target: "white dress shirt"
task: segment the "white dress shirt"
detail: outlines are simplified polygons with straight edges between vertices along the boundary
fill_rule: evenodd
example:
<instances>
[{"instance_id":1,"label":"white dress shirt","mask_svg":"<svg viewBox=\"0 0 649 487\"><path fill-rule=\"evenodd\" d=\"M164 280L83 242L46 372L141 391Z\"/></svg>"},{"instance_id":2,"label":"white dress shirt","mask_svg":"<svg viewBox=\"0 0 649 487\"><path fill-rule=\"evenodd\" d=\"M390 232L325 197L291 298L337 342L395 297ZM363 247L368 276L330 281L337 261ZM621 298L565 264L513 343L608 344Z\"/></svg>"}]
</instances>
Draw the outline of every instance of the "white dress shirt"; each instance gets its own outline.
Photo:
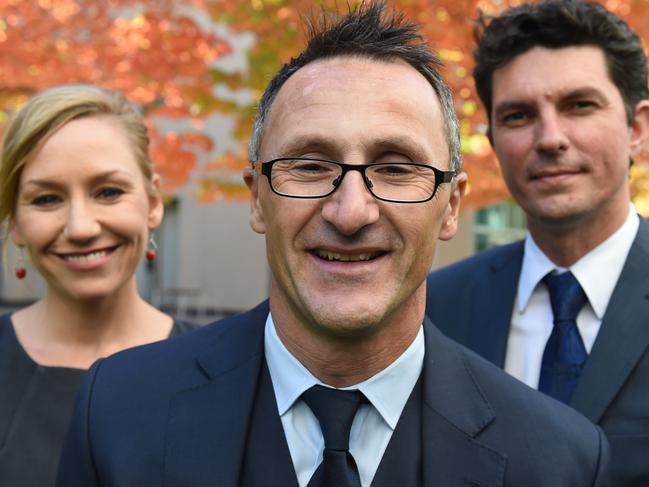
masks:
<instances>
[{"instance_id":1,"label":"white dress shirt","mask_svg":"<svg viewBox=\"0 0 649 487\"><path fill-rule=\"evenodd\" d=\"M631 204L629 213L623 225L606 240L580 259L568 269L557 266L542 252L528 233L525 242L524 253L517 294L514 305L505 361L505 371L534 388L538 388L542 359L546 343L552 331L553 325L553 317L548 290L545 285L539 284L545 275L554 270L561 273L570 270L578 281L586 294L588 301L577 316L577 326L583 340L586 351L590 353L600 328L603 317L639 227L639 217Z\"/></svg>"},{"instance_id":2,"label":"white dress shirt","mask_svg":"<svg viewBox=\"0 0 649 487\"><path fill-rule=\"evenodd\" d=\"M354 419L350 434L350 451L358 467L362 487L369 487L373 479L403 409L422 371L425 347L422 326L413 343L388 367L372 377L356 385L344 389L359 389L371 403L361 405ZM299 487L305 487L323 459L324 439L317 419L299 396L315 384L325 385L312 375L285 347L277 335L274 323L269 312L265 328L265 354L276 398L280 416L298 481Z\"/></svg>"}]
</instances>

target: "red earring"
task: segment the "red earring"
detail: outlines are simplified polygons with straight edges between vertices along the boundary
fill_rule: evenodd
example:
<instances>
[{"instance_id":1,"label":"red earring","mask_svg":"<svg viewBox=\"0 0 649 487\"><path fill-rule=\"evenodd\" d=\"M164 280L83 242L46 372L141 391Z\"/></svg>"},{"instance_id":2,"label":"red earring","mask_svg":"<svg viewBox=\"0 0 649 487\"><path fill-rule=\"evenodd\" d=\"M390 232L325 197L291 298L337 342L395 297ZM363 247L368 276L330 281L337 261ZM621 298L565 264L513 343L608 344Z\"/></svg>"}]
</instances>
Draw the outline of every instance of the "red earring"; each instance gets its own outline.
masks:
<instances>
[{"instance_id":1,"label":"red earring","mask_svg":"<svg viewBox=\"0 0 649 487\"><path fill-rule=\"evenodd\" d=\"M19 256L18 265L15 269L15 274L17 278L21 280L25 278L26 276L26 269L24 265L25 260L24 253L24 249L23 247L19 247L20 252Z\"/></svg>"},{"instance_id":2,"label":"red earring","mask_svg":"<svg viewBox=\"0 0 649 487\"><path fill-rule=\"evenodd\" d=\"M145 256L148 262L152 262L156 259L158 247L154 239L153 235L151 235L149 241L149 246L146 251Z\"/></svg>"}]
</instances>

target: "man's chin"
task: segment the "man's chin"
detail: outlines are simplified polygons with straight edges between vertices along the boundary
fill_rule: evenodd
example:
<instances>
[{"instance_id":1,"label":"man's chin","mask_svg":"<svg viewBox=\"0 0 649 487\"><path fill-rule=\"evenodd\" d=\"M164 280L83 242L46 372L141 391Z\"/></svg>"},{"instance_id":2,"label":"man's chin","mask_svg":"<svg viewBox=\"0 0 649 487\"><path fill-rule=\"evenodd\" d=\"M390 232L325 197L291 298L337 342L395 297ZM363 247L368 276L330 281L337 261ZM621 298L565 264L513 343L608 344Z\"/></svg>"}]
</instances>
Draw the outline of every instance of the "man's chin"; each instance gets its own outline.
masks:
<instances>
[{"instance_id":1,"label":"man's chin","mask_svg":"<svg viewBox=\"0 0 649 487\"><path fill-rule=\"evenodd\" d=\"M589 217L590 213L576 206L571 208L559 207L542 208L533 213L528 214L528 219L540 226L555 229L562 229L573 230L575 225L581 221Z\"/></svg>"},{"instance_id":2,"label":"man's chin","mask_svg":"<svg viewBox=\"0 0 649 487\"><path fill-rule=\"evenodd\" d=\"M385 313L380 312L376 308L370 309L360 306L336 304L319 307L311 310L312 328L317 332L328 337L346 340L364 339L368 336L374 333L382 327L385 320Z\"/></svg>"}]
</instances>

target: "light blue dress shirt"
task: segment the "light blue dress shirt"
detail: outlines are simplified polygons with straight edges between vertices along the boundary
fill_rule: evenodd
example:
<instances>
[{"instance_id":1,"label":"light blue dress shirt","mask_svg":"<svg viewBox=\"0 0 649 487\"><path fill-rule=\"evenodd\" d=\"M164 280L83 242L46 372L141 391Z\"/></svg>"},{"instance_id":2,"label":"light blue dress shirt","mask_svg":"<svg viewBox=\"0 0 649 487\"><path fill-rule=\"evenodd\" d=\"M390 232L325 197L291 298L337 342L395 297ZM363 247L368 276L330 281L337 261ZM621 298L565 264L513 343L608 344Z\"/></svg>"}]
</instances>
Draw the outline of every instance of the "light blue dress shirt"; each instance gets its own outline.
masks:
<instances>
[{"instance_id":1,"label":"light blue dress shirt","mask_svg":"<svg viewBox=\"0 0 649 487\"><path fill-rule=\"evenodd\" d=\"M639 217L631 204L628 215L623 225L603 242L580 259L568 269L557 266L549 259L537 245L529 234L525 241L524 254L508 339L504 370L531 387L538 388L542 359L546 343L553 329L553 318L549 295L546 286L540 284L544 276L555 269L559 274L570 269L584 291L589 301L578 314L576 322L586 350L590 353L600 329L603 317L639 228Z\"/></svg>"},{"instance_id":2,"label":"light blue dress shirt","mask_svg":"<svg viewBox=\"0 0 649 487\"><path fill-rule=\"evenodd\" d=\"M350 451L358 467L362 487L370 486L403 409L422 371L425 345L422 326L411 345L389 366L369 379L344 389L359 389L371 403L361 405L355 417L350 434ZM277 402L279 412L292 460L300 487L305 487L321 462L323 457L324 439L317 419L300 397L304 391L317 384L325 385L310 373L286 348L278 337L270 312L265 325L265 354Z\"/></svg>"}]
</instances>

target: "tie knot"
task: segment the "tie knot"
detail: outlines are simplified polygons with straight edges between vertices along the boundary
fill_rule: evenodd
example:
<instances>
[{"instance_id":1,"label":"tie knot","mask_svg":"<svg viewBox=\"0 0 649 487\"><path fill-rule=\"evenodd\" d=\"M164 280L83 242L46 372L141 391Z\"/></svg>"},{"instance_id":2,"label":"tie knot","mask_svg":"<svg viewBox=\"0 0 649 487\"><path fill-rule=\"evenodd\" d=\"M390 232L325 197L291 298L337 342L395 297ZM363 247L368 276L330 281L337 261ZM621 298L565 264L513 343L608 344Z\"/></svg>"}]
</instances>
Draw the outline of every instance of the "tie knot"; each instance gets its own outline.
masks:
<instances>
[{"instance_id":1,"label":"tie knot","mask_svg":"<svg viewBox=\"0 0 649 487\"><path fill-rule=\"evenodd\" d=\"M581 309L588 300L581 286L572 273L569 271L561 274L548 274L543 279L549 291L554 320L555 325L562 322L569 321L575 321Z\"/></svg>"},{"instance_id":2,"label":"tie knot","mask_svg":"<svg viewBox=\"0 0 649 487\"><path fill-rule=\"evenodd\" d=\"M359 390L341 390L315 385L302 394L302 398L319 421L325 443L325 449L345 451L349 449L349 437L353 419L360 404L365 398Z\"/></svg>"}]
</instances>

